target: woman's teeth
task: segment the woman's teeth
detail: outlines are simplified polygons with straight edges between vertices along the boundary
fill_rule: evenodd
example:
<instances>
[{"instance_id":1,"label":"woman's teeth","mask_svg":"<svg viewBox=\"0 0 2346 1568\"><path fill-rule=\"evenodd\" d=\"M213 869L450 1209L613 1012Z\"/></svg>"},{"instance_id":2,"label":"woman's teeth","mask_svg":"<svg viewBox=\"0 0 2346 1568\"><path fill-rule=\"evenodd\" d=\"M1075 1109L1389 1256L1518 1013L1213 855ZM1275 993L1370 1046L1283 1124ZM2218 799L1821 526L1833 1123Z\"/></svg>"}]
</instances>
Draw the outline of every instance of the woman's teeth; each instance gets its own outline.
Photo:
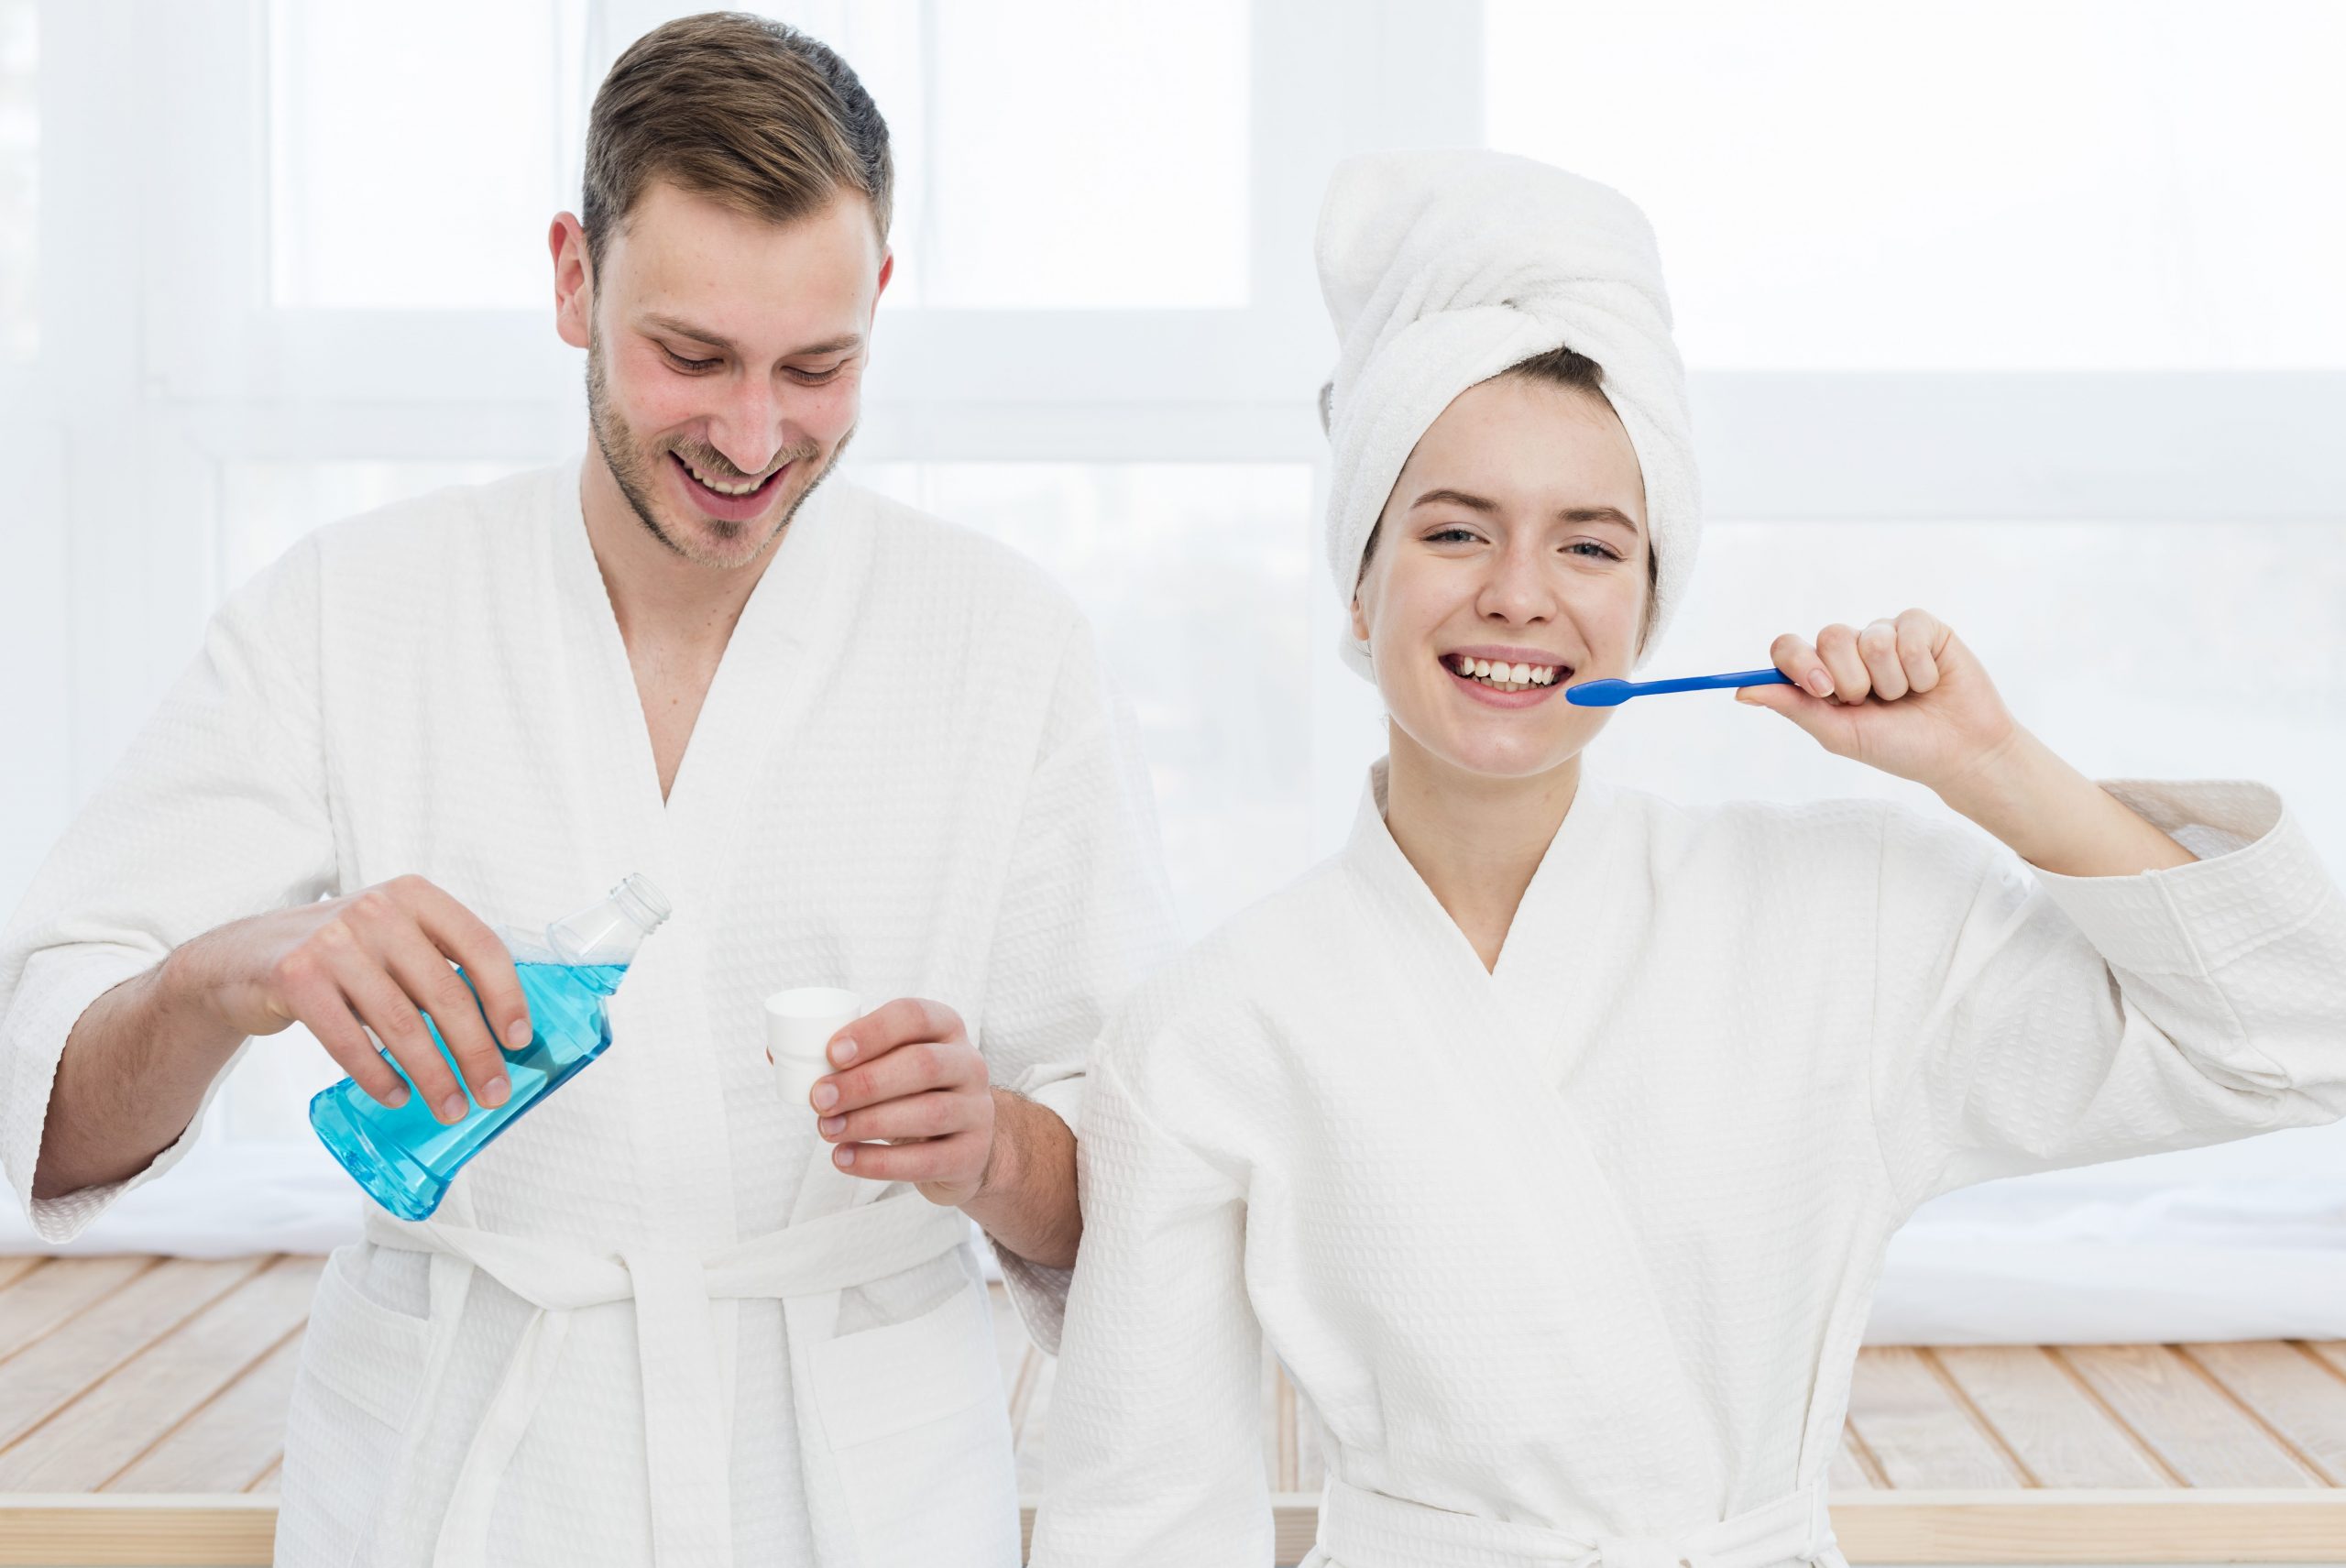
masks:
<instances>
[{"instance_id":1,"label":"woman's teeth","mask_svg":"<svg viewBox=\"0 0 2346 1568\"><path fill-rule=\"evenodd\" d=\"M1502 691L1520 691L1553 684L1562 667L1499 662L1457 656L1445 661L1454 673Z\"/></svg>"}]
</instances>

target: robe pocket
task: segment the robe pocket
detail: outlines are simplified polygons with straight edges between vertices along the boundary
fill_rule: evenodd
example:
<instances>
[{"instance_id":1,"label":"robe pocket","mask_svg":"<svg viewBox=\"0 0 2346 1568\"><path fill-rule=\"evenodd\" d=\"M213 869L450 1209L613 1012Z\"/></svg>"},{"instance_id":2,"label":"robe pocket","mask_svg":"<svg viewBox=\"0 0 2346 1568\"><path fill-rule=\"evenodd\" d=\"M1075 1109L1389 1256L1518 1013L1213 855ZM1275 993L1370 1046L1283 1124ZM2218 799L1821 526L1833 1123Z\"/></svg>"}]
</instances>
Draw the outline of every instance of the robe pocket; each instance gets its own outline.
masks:
<instances>
[{"instance_id":1,"label":"robe pocket","mask_svg":"<svg viewBox=\"0 0 2346 1568\"><path fill-rule=\"evenodd\" d=\"M960 1288L938 1307L913 1319L817 1343L808 1355L814 1396L865 1565L872 1568L915 1562L926 1568L1014 1568L1020 1559L1020 1531L1011 1434L990 1312L982 1295Z\"/></svg>"},{"instance_id":2,"label":"robe pocket","mask_svg":"<svg viewBox=\"0 0 2346 1568\"><path fill-rule=\"evenodd\" d=\"M288 1413L275 1562L295 1567L367 1563L387 1501L400 1483L409 1424L420 1389L429 1336L428 1321L373 1301L356 1282L359 1242L336 1249L321 1275Z\"/></svg>"},{"instance_id":3,"label":"robe pocket","mask_svg":"<svg viewBox=\"0 0 2346 1568\"><path fill-rule=\"evenodd\" d=\"M360 1242L335 1249L322 1274L301 1353L301 1367L327 1387L395 1430L404 1430L421 1387L430 1340L430 1321L375 1302L353 1278Z\"/></svg>"}]
</instances>

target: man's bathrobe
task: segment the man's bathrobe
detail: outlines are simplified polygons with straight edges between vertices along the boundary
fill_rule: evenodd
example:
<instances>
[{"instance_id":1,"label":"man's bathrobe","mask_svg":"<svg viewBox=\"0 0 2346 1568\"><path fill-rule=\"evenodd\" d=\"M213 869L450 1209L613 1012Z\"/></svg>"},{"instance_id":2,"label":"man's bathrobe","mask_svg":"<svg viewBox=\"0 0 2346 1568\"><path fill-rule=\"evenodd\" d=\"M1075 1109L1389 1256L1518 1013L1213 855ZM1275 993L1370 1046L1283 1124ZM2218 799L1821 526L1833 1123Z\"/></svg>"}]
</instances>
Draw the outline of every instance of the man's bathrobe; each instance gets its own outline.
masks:
<instances>
[{"instance_id":1,"label":"man's bathrobe","mask_svg":"<svg viewBox=\"0 0 2346 1568\"><path fill-rule=\"evenodd\" d=\"M120 1193L169 1169L192 1132L127 1183L30 1203L29 1189L55 1066L72 1023L95 996L221 922L417 872L492 923L534 929L641 871L674 905L611 1002L612 1048L471 1163L432 1223L411 1227L367 1203L367 1240L334 1254L319 1287L291 1415L277 1560L285 1568L377 1563L1014 1565L1020 1544L1010 1442L981 1272L960 1212L832 1168L807 1107L782 1103L762 1047L761 998L786 985L842 984L872 1000L923 995L959 1009L999 1082L1075 1119L1083 1056L1128 983L1170 949L1148 786L1085 622L1035 567L979 538L833 480L805 504L744 609L664 804L630 663L579 512L576 462L480 488L451 490L317 532L230 600L201 656L49 860L0 948L0 1162L46 1237L68 1240ZM1066 1278L1004 1260L1014 1295L1048 1343Z\"/></svg>"},{"instance_id":2,"label":"man's bathrobe","mask_svg":"<svg viewBox=\"0 0 2346 1568\"><path fill-rule=\"evenodd\" d=\"M1377 776L1346 850L1143 985L1092 1064L1080 1150L1088 1224L1066 1319L1035 1563L1053 1568L1267 1564L1271 1530L1259 1443L1259 1347L1265 1335L1322 1426L1329 1481L1314 1563L1332 1568L1670 1568L1839 1561L1822 1506L1869 1299L1891 1233L1924 1199L1968 1182L2317 1123L2346 1113L2346 905L2276 795L2257 784L2110 784L2109 789L2205 859L2170 871L2087 880L2035 872L1969 826L1869 802L1690 809L1587 778L1524 896L1495 970L1487 972L1386 829Z\"/></svg>"}]
</instances>

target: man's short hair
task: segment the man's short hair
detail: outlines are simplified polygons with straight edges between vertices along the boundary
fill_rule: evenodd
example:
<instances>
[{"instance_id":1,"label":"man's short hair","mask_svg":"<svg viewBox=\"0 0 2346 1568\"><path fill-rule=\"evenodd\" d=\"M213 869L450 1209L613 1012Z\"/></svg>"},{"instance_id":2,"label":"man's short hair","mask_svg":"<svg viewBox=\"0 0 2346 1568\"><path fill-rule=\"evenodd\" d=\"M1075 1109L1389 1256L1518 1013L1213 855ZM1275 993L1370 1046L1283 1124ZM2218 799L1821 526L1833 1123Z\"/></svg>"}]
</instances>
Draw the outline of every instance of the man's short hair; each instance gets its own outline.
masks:
<instances>
[{"instance_id":1,"label":"man's short hair","mask_svg":"<svg viewBox=\"0 0 2346 1568\"><path fill-rule=\"evenodd\" d=\"M845 191L864 196L883 240L891 219L893 170L886 124L853 71L829 47L780 22L736 12L711 12L672 20L638 38L615 62L596 95L587 129L581 220L591 263L652 181L659 179L767 221L788 222L820 211Z\"/></svg>"}]
</instances>

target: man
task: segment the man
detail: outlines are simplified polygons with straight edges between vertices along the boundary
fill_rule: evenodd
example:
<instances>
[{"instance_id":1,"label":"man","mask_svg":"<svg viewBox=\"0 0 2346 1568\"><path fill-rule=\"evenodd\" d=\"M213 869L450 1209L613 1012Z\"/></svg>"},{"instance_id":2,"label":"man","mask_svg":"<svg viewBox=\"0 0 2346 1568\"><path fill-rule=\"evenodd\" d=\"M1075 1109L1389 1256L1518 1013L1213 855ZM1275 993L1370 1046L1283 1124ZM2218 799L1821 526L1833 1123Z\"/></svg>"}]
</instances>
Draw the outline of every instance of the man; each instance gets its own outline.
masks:
<instances>
[{"instance_id":1,"label":"man","mask_svg":"<svg viewBox=\"0 0 2346 1568\"><path fill-rule=\"evenodd\" d=\"M581 211L552 225L557 329L588 354L591 439L570 465L399 506L314 533L223 608L198 661L51 857L0 948L0 1160L43 1235L60 1241L181 1156L212 1091L254 1036L303 1023L370 1095L395 1103L408 1091L367 1037L371 1029L444 1122L507 1096L498 1038L527 1039L525 1006L488 922L543 923L642 871L674 906L612 1001L614 1047L471 1164L431 1222L409 1225L369 1205L365 1241L336 1252L322 1279L290 1417L278 1563L1007 1564L1019 1552L1009 1437L969 1218L991 1232L1028 1323L1047 1344L1079 1234L1071 1133L1081 1058L1109 1003L1168 938L1146 785L1082 620L1029 565L971 535L823 479L853 433L875 306L890 278L888 135L853 72L823 45L771 22L709 15L662 27L618 60L594 104ZM810 1106L783 1104L761 1047L760 998L804 983L893 1000L845 1030ZM446 1035L462 1086L422 1032L422 1013ZM449 965L478 984L486 1022Z\"/></svg>"}]
</instances>

